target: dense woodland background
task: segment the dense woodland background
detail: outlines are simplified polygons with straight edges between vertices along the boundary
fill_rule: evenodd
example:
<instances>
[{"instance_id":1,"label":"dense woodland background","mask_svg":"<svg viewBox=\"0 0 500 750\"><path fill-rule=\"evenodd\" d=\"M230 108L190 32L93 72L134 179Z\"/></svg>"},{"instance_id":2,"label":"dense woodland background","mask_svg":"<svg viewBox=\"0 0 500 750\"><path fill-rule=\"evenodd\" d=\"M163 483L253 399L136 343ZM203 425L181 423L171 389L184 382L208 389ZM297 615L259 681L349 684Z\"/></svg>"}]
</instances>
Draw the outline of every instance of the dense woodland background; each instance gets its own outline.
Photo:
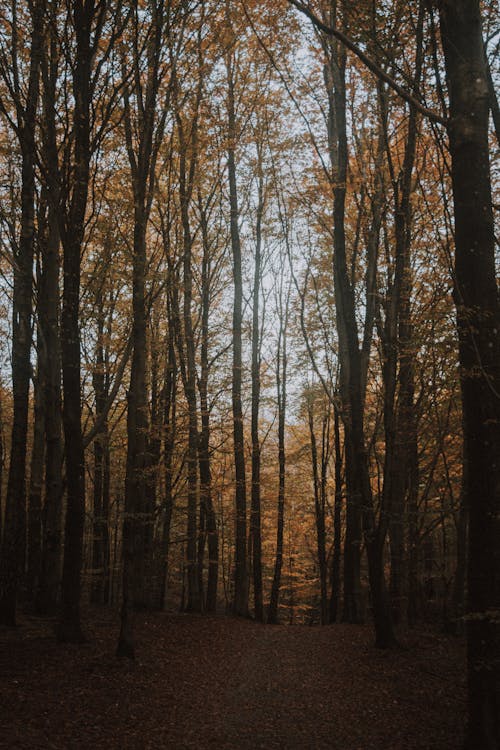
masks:
<instances>
[{"instance_id":1,"label":"dense woodland background","mask_svg":"<svg viewBox=\"0 0 500 750\"><path fill-rule=\"evenodd\" d=\"M129 4L116 1L13 0L0 11L0 303L2 307L0 358L1 622L15 624L17 604L38 615L58 615L58 639L73 642L84 639L79 609L89 603L122 608L118 653L134 656L134 610L224 611L270 623L357 623L373 619L378 646L392 646L400 629L427 621L456 634L464 631L469 564L470 651L472 665L480 627L488 628L488 677L470 681L470 704L482 706L481 745L498 748L499 566L498 554L499 326L493 227L488 148L497 186L500 116L493 83L498 80L499 29L496 3L468 1L426 3L422 0L299 2L151 0Z\"/></svg>"}]
</instances>

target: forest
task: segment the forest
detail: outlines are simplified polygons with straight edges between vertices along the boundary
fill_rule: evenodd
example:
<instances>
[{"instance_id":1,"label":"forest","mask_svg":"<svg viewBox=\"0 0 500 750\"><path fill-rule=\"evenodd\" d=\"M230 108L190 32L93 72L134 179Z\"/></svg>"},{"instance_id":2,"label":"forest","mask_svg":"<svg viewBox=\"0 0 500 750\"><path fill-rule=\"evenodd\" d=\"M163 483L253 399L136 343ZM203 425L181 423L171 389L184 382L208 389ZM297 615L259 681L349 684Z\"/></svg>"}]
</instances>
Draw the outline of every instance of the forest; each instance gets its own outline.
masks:
<instances>
[{"instance_id":1,"label":"forest","mask_svg":"<svg viewBox=\"0 0 500 750\"><path fill-rule=\"evenodd\" d=\"M180 715L173 735L114 739L102 747L464 748L471 750L500 749L500 307L499 280L500 21L495 0L41 0L9 0L0 9L0 633L4 703L19 713L17 669L29 682L42 662L46 689L86 675L89 647L110 690L144 690L143 706L154 700L144 677L166 690L154 666L193 686L190 700L168 694ZM463 683L463 694L430 693L435 712L466 714L466 725L436 740L380 735L380 745L361 734L354 741L341 721L337 740L275 724L275 735L246 736L251 721L264 726L300 710L307 689L341 691L348 681L362 681L366 705L405 682L399 669L422 669L415 692L429 667L422 654L432 641L436 669ZM228 733L190 737L207 695L230 679L242 669L241 702ZM33 725L6 740L6 747L92 747L96 738L46 740ZM296 685L290 703L251 704L265 682L279 692ZM280 653L281 688L274 683L271 653ZM409 733L422 731L425 709ZM95 687L87 698L99 714ZM210 720L222 709L215 695Z\"/></svg>"}]
</instances>

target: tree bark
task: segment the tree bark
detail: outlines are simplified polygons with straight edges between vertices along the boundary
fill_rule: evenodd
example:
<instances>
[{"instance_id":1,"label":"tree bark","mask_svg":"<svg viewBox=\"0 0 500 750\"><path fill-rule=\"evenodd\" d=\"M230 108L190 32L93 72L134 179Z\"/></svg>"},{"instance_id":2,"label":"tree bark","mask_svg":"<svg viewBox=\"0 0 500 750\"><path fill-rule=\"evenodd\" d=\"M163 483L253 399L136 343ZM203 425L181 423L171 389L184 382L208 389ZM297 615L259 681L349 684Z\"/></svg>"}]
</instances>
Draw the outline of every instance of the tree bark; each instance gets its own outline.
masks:
<instances>
[{"instance_id":1,"label":"tree bark","mask_svg":"<svg viewBox=\"0 0 500 750\"><path fill-rule=\"evenodd\" d=\"M262 167L262 144L257 144L258 161L257 165L258 175L258 202L256 214L256 241L254 262L252 334L252 364L251 368L252 388L251 419L252 463L251 496L251 524L252 558L255 619L260 622L264 621L262 575L261 503L260 481L261 451L259 435L259 419L261 383L260 378L261 354L260 329L260 308L261 268L262 240L262 221L264 209L264 189Z\"/></svg>"},{"instance_id":2,"label":"tree bark","mask_svg":"<svg viewBox=\"0 0 500 750\"><path fill-rule=\"evenodd\" d=\"M308 417L311 453L311 462L313 477L314 499L317 545L317 549L320 589L320 622L324 625L327 621L327 571L326 548L325 517L325 508L324 504L322 476L320 476L317 444L314 421L314 416L313 393L308 395Z\"/></svg>"},{"instance_id":3,"label":"tree bark","mask_svg":"<svg viewBox=\"0 0 500 750\"><path fill-rule=\"evenodd\" d=\"M133 631L133 608L145 606L145 560L152 552L152 517L146 503L147 438L149 427L147 400L147 313L146 308L147 226L150 215L155 178L155 164L165 120L165 108L157 112L160 81L161 55L165 29L164 4L160 1L149 4L150 15L143 23L149 23L145 48L147 71L145 80L141 80L139 50L143 42L138 35L139 24L134 20L132 59L122 61L123 66L132 65L135 72L132 92L124 91L124 119L126 143L130 166L134 199L134 222L132 288L132 344L133 348L127 411L127 451L123 537L123 572L121 624L116 655L134 658L135 650ZM137 107L133 113L130 92ZM139 133L137 142L133 134L136 127Z\"/></svg>"},{"instance_id":4,"label":"tree bark","mask_svg":"<svg viewBox=\"0 0 500 750\"><path fill-rule=\"evenodd\" d=\"M45 392L45 492L43 512L43 535L41 569L36 600L36 610L41 614L55 614L59 603L62 548L63 456L61 373L60 309L60 274L61 266L60 251L59 204L61 188L59 177L57 135L55 119L57 81L59 61L58 43L54 33L56 8L52 6L47 27L42 66L43 86L43 129L42 156L45 179L42 191L43 202L47 205L47 220L39 230L42 269L38 305L39 324L42 330L46 361Z\"/></svg>"},{"instance_id":5,"label":"tree bark","mask_svg":"<svg viewBox=\"0 0 500 750\"><path fill-rule=\"evenodd\" d=\"M109 597L109 485L110 480L109 471L109 440L107 419L104 417L101 430L94 440L93 449L94 474L93 481L92 566L91 602L98 604L107 604ZM95 398L96 420L102 419L104 412L109 390L107 386L108 376L105 372L104 338L105 316L102 284L96 294L97 316L97 340L95 358L95 367L92 377Z\"/></svg>"},{"instance_id":6,"label":"tree bark","mask_svg":"<svg viewBox=\"0 0 500 750\"><path fill-rule=\"evenodd\" d=\"M206 534L208 542L208 574L205 607L207 612L215 612L217 603L219 543L216 518L212 495L212 480L210 446L210 411L208 395L209 363L209 326L210 304L210 286L212 273L207 216L199 196L199 201L203 247L202 277L201 352L201 372L198 385L200 396L201 428L199 440L200 501L205 510L206 524Z\"/></svg>"},{"instance_id":7,"label":"tree bark","mask_svg":"<svg viewBox=\"0 0 500 750\"><path fill-rule=\"evenodd\" d=\"M334 438L335 460L335 488L334 511L334 542L332 560L332 568L331 581L332 587L330 601L329 621L333 623L337 622L340 601L341 571L341 536L342 530L341 526L342 512L343 487L342 474L342 454L341 449L339 416L337 408L334 407Z\"/></svg>"},{"instance_id":8,"label":"tree bark","mask_svg":"<svg viewBox=\"0 0 500 750\"><path fill-rule=\"evenodd\" d=\"M275 566L268 610L267 622L272 625L277 623L283 561L283 550L285 507L286 472L286 458L285 435L287 396L287 370L288 366L287 343L287 330L289 310L289 288L286 294L286 302L283 310L283 289L280 289L279 301L279 327L276 368L276 386L278 409L278 459L279 475ZM293 581L290 574L290 591L292 592ZM292 561L290 557L290 570L292 565ZM293 602L293 595L290 596Z\"/></svg>"},{"instance_id":9,"label":"tree bark","mask_svg":"<svg viewBox=\"0 0 500 750\"><path fill-rule=\"evenodd\" d=\"M36 610L41 614L54 614L58 606L61 575L62 514L63 486L62 472L63 462L61 375L61 357L59 324L60 316L59 284L60 278L60 259L59 254L60 244L58 222L53 204L51 200L48 204L48 215L46 233L41 239L42 269L38 310L40 327L43 333L43 341L46 353L46 371L44 387L45 417L45 477L43 517L43 537L41 566L38 589L36 597ZM44 108L48 107L46 80L44 95ZM54 151L50 150L45 157L46 163ZM52 129L47 117L45 118L48 130ZM50 189L56 190L55 183L51 180Z\"/></svg>"},{"instance_id":10,"label":"tree bark","mask_svg":"<svg viewBox=\"0 0 500 750\"><path fill-rule=\"evenodd\" d=\"M42 351L43 345L41 341L39 331L37 346L38 361L34 387L34 415L33 438L30 469L30 480L28 496L27 531L26 578L26 597L30 605L34 600L38 585L41 564L42 540L42 495L44 472L45 434L45 408L43 395L45 374L45 366L44 355Z\"/></svg>"},{"instance_id":11,"label":"tree bark","mask_svg":"<svg viewBox=\"0 0 500 750\"><path fill-rule=\"evenodd\" d=\"M37 106L39 97L39 87L44 9L44 2L34 2L31 9L31 23L29 78L25 105L22 104L17 70L16 102L17 128L21 157L21 210L20 235L15 259L12 310L12 368L13 414L10 461L6 496L3 535L1 548L0 603L0 623L11 626L16 625L16 608L19 580L24 565L26 518L26 452L29 406L29 391L31 372L30 356L32 340L32 283L35 231L35 171L36 149L35 139ZM13 18L13 36L18 34L17 21ZM13 47L17 50L18 40L13 38Z\"/></svg>"},{"instance_id":12,"label":"tree bark","mask_svg":"<svg viewBox=\"0 0 500 750\"><path fill-rule=\"evenodd\" d=\"M451 156L455 223L455 298L458 324L460 369L464 422L464 439L466 470L465 500L469 515L468 601L467 608L468 696L469 716L466 747L490 750L500 747L500 545L500 332L500 304L495 272L495 245L488 144L488 120L489 96L481 29L479 0L439 1L440 23L450 101L448 131Z\"/></svg>"},{"instance_id":13,"label":"tree bark","mask_svg":"<svg viewBox=\"0 0 500 750\"><path fill-rule=\"evenodd\" d=\"M74 146L73 159L73 171L68 210L62 218L60 229L63 248L63 303L61 319L61 350L63 381L63 417L67 495L67 506L65 523L63 568L61 592L61 614L58 629L58 640L66 642L80 642L84 640L80 620L81 569L82 564L85 505L85 465L81 418L81 363L79 318L81 255L84 236L90 169L90 121L92 58L91 49L92 27L96 11L92 3L88 4L79 0L74 3L72 19L76 42L75 61L73 71L73 94L74 98L73 131Z\"/></svg>"},{"instance_id":14,"label":"tree bark","mask_svg":"<svg viewBox=\"0 0 500 750\"><path fill-rule=\"evenodd\" d=\"M345 53L332 44L324 47L328 56L325 68L325 80L329 101L329 145L332 171L335 177L333 184L334 255L333 264L334 285L339 324L344 336L347 361L346 379L348 396L347 435L350 444L348 478L351 484L350 501L354 507L362 508L363 528L368 560L371 597L377 647L391 647L395 642L383 569L383 554L385 538L385 525L376 524L369 473L364 431L364 403L362 370L355 307L354 290L349 277L346 253L345 226L344 227L348 153L347 138L345 74Z\"/></svg>"},{"instance_id":15,"label":"tree bark","mask_svg":"<svg viewBox=\"0 0 500 750\"><path fill-rule=\"evenodd\" d=\"M234 81L234 59L231 52L226 59L227 79L227 87L228 141L227 158L230 204L230 233L233 262L233 275L234 285L232 339L233 349L232 378L233 443L235 470L235 556L233 613L238 616L248 616L248 577L247 554L246 481L242 395L242 312L243 294L241 250L235 152L236 146L236 123Z\"/></svg>"}]
</instances>

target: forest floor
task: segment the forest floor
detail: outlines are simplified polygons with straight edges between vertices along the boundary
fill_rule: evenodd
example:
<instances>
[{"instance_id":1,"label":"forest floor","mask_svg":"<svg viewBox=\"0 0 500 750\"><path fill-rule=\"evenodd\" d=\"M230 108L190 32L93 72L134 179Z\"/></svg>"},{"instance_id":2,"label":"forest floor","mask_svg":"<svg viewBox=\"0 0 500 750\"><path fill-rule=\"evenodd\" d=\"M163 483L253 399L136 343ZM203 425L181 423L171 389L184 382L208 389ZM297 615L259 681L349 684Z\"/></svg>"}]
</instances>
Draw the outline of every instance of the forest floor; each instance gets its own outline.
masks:
<instances>
[{"instance_id":1,"label":"forest floor","mask_svg":"<svg viewBox=\"0 0 500 750\"><path fill-rule=\"evenodd\" d=\"M298 750L451 750L460 747L465 717L465 675L463 642L430 632L412 631L398 651L380 651L373 647L373 633L369 626L264 626L253 622L216 616L146 614L136 617L137 655L135 662L114 657L118 626L117 615L94 610L87 612L89 642L80 646L56 645L50 622L24 617L16 630L0 629L0 748L7 750L133 750L151 749Z\"/></svg>"}]
</instances>

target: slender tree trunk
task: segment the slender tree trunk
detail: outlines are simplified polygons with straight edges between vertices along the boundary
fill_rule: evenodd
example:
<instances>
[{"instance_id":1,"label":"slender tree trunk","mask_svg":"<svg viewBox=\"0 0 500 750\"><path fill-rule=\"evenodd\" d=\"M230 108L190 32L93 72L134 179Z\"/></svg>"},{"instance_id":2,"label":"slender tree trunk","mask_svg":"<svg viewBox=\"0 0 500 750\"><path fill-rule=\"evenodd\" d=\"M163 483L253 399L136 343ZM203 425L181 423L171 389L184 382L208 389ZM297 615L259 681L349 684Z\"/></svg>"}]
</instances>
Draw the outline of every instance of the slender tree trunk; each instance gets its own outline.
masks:
<instances>
[{"instance_id":1,"label":"slender tree trunk","mask_svg":"<svg viewBox=\"0 0 500 750\"><path fill-rule=\"evenodd\" d=\"M278 623L278 611L283 561L283 546L285 511L286 465L285 431L286 419L287 391L287 369L288 365L287 344L287 331L289 308L289 288L284 311L283 308L283 293L281 289L279 304L280 327L278 339L276 371L276 383L278 410L278 456L279 476L275 566L269 604L267 622L272 625ZM293 582L290 575L290 586L292 591ZM290 570L292 565L292 559L290 555Z\"/></svg>"},{"instance_id":2,"label":"slender tree trunk","mask_svg":"<svg viewBox=\"0 0 500 750\"><path fill-rule=\"evenodd\" d=\"M388 288L385 323L383 333L384 423L385 441L384 478L382 494L382 523L387 523L390 541L391 563L390 588L393 620L398 624L406 610L404 605L405 529L405 497L408 484L408 441L411 435L412 409L411 335L412 329L410 322L411 270L410 262L412 213L411 208L412 176L415 159L418 130L418 119L415 107L410 106L403 164L397 179L393 179L395 240L394 275ZM424 4L420 3L416 34L416 61L413 87L418 90L421 75L423 55L423 38ZM382 109L382 127L387 135L386 107ZM386 135L387 157L393 173L392 157Z\"/></svg>"},{"instance_id":3,"label":"slender tree trunk","mask_svg":"<svg viewBox=\"0 0 500 750\"><path fill-rule=\"evenodd\" d=\"M144 213L144 203L136 199L136 208L134 226L133 303L133 349L127 411L127 453L123 534L123 581L121 619L121 626L116 655L134 658L135 648L133 636L133 608L142 605L144 592L143 565L145 550L144 540L145 484L146 435L148 428L147 408L146 359L146 316L145 293L146 251L146 217Z\"/></svg>"},{"instance_id":4,"label":"slender tree trunk","mask_svg":"<svg viewBox=\"0 0 500 750\"><path fill-rule=\"evenodd\" d=\"M45 492L43 512L43 535L41 567L35 609L41 614L55 614L59 603L62 553L63 453L62 418L60 315L60 211L59 207L60 193L58 161L57 132L54 114L56 110L56 94L59 59L59 51L54 32L56 7L52 6L46 30L46 40L42 65L43 85L43 163L46 182L42 190L42 200L47 206L47 220L39 230L42 268L38 304L38 317L46 353L45 402Z\"/></svg>"},{"instance_id":5,"label":"slender tree trunk","mask_svg":"<svg viewBox=\"0 0 500 750\"><path fill-rule=\"evenodd\" d=\"M409 479L410 483L408 493L408 599L407 620L410 627L415 625L419 617L420 610L419 601L419 580L418 576L419 566L419 527L418 523L419 515L418 501L419 487L419 476L418 449L415 428L411 435L409 450Z\"/></svg>"},{"instance_id":6,"label":"slender tree trunk","mask_svg":"<svg viewBox=\"0 0 500 750\"><path fill-rule=\"evenodd\" d=\"M339 416L337 408L334 407L334 437L335 459L335 488L334 511L334 542L332 560L332 571L331 580L332 586L330 602L329 622L333 623L337 622L340 601L341 569L341 536L342 530L341 526L342 510L343 487L342 476L342 454L341 449Z\"/></svg>"},{"instance_id":7,"label":"slender tree trunk","mask_svg":"<svg viewBox=\"0 0 500 750\"><path fill-rule=\"evenodd\" d=\"M61 321L61 345L63 384L63 422L65 441L65 454L67 497L64 543L64 554L61 593L62 604L58 633L59 641L80 642L84 639L80 622L80 602L85 504L85 465L81 418L80 332L79 319L81 256L84 235L89 179L90 152L91 52L91 29L95 11L93 4L88 5L79 0L74 4L73 17L76 42L75 63L73 72L74 116L73 132L74 142L74 180L69 211L62 222L61 233L63 248L63 303Z\"/></svg>"},{"instance_id":8,"label":"slender tree trunk","mask_svg":"<svg viewBox=\"0 0 500 750\"><path fill-rule=\"evenodd\" d=\"M59 323L60 313L59 290L60 262L59 253L60 245L58 224L52 200L48 205L47 235L42 238L42 269L38 310L39 320L46 352L46 373L44 387L45 415L45 490L43 512L43 537L41 567L36 602L36 610L41 614L54 614L58 605L61 574L62 510L63 488L62 471L63 461L61 377L61 361Z\"/></svg>"},{"instance_id":9,"label":"slender tree trunk","mask_svg":"<svg viewBox=\"0 0 500 750\"><path fill-rule=\"evenodd\" d=\"M314 498L317 544L318 563L320 586L320 620L321 624L326 624L327 620L327 572L326 549L325 516L322 500L322 489L320 475L318 468L318 453L314 422L313 394L311 394L308 400L308 417L311 452L311 461L313 476Z\"/></svg>"},{"instance_id":10,"label":"slender tree trunk","mask_svg":"<svg viewBox=\"0 0 500 750\"><path fill-rule=\"evenodd\" d=\"M488 149L488 120L489 98L481 29L479 0L455 0L455 2L439 2L441 31L450 101L448 132L451 156L455 222L455 299L457 310L464 424L466 475L465 500L469 515L469 533L467 628L469 718L466 747L490 750L500 747L500 544L500 345L500 305L495 270L495 245Z\"/></svg>"},{"instance_id":11,"label":"slender tree trunk","mask_svg":"<svg viewBox=\"0 0 500 750\"><path fill-rule=\"evenodd\" d=\"M161 434L164 416L160 383L160 342L159 329L160 315L158 311L154 309L150 326L151 336L150 351L150 403L151 425L147 454L146 487L146 511L150 516L149 535L151 547L150 552L146 559L146 596L148 608L157 608L159 599L159 590L161 586L161 574L159 577L158 556L158 535L155 529L155 521L158 509L158 481L161 456Z\"/></svg>"},{"instance_id":12,"label":"slender tree trunk","mask_svg":"<svg viewBox=\"0 0 500 750\"><path fill-rule=\"evenodd\" d=\"M109 468L109 440L107 419L104 419L101 431L94 440L93 449L94 471L93 494L92 555L91 565L93 578L90 597L92 602L98 604L106 604L109 596ZM99 288L96 300L98 310L97 315L97 341L93 379L96 408L96 420L102 418L108 394L106 384L107 377L105 371L104 338L105 321L102 288Z\"/></svg>"},{"instance_id":13,"label":"slender tree trunk","mask_svg":"<svg viewBox=\"0 0 500 750\"><path fill-rule=\"evenodd\" d=\"M261 352L260 331L260 313L259 308L261 280L262 222L264 207L264 189L262 167L262 147L260 143L257 147L258 159L258 200L256 222L256 242L254 264L253 310L252 329L252 365L251 369L252 387L251 422L252 456L251 509L251 529L254 599L255 619L260 622L264 621L262 576L261 504L260 480L261 450L259 436L260 383Z\"/></svg>"},{"instance_id":14,"label":"slender tree trunk","mask_svg":"<svg viewBox=\"0 0 500 750\"><path fill-rule=\"evenodd\" d=\"M37 372L34 385L34 421L30 473L30 481L28 497L26 574L26 597L30 605L34 600L38 585L41 563L42 526L42 495L44 471L45 436L45 419L44 390L45 368L44 356L42 351L43 345L41 341L39 331L37 348L38 352L38 361Z\"/></svg>"},{"instance_id":15,"label":"slender tree trunk","mask_svg":"<svg viewBox=\"0 0 500 750\"><path fill-rule=\"evenodd\" d=\"M359 353L353 295L347 269L344 221L348 155L347 144L345 76L346 54L337 44L326 41L324 47L327 58L324 69L324 78L329 105L328 112L328 135L334 208L334 262L333 273L336 298L336 316L339 341L340 379L340 393L342 401L342 417L344 422L347 501L346 506L346 524L344 550L344 590L342 620L351 623L360 623L363 619L361 600L361 580L362 498L359 485L359 463L352 419L353 407L352 402L357 396L361 401L357 408L362 411L364 400L364 389L371 338L368 325L365 326L363 353ZM373 296L369 296L368 314L367 319L374 316L370 313ZM359 378L359 393L356 397L356 378ZM336 12L332 4L331 16ZM374 279L374 269L369 279ZM377 249L374 241L372 250Z\"/></svg>"},{"instance_id":16,"label":"slender tree trunk","mask_svg":"<svg viewBox=\"0 0 500 750\"><path fill-rule=\"evenodd\" d=\"M14 268L14 282L12 306L12 370L13 414L10 461L6 496L3 535L0 553L1 568L0 583L0 623L11 626L16 625L16 606L19 581L24 565L26 520L26 450L29 408L29 389L31 373L30 355L32 340L32 281L35 233L35 162L36 152L35 137L42 45L42 32L44 8L42 2L34 2L31 11L32 21L29 81L25 107L17 103L17 115L19 142L21 153L21 210L20 233ZM13 34L17 35L18 29L13 26ZM16 38L13 43L17 47L18 42Z\"/></svg>"},{"instance_id":17,"label":"slender tree trunk","mask_svg":"<svg viewBox=\"0 0 500 750\"><path fill-rule=\"evenodd\" d=\"M350 428L348 422L344 422L346 487L347 491L345 541L344 540L343 592L342 621L353 624L363 623L363 609L361 599L361 553L362 531L361 504L355 480L355 468L353 460L353 452Z\"/></svg>"},{"instance_id":18,"label":"slender tree trunk","mask_svg":"<svg viewBox=\"0 0 500 750\"><path fill-rule=\"evenodd\" d=\"M201 375L199 382L201 421L201 430L199 444L200 494L200 501L205 510L206 518L206 533L208 541L208 573L206 597L206 611L215 613L217 604L218 569L219 547L218 532L212 494L212 483L210 449L210 413L208 397L209 359L209 324L211 267L207 217L201 205L201 196L199 200L200 208L203 244L202 277L201 361Z\"/></svg>"},{"instance_id":19,"label":"slender tree trunk","mask_svg":"<svg viewBox=\"0 0 500 750\"><path fill-rule=\"evenodd\" d=\"M183 312L185 358L184 387L188 409L188 445L187 462L188 484L188 525L187 558L188 590L187 611L201 611L202 603L197 564L197 512L198 490L198 416L196 392L196 377L195 344L192 317L192 241L189 216L189 203L191 195L192 180L186 180L186 158L185 143L181 154L180 179L181 207L183 230L183 291L184 297Z\"/></svg>"},{"instance_id":20,"label":"slender tree trunk","mask_svg":"<svg viewBox=\"0 0 500 750\"><path fill-rule=\"evenodd\" d=\"M235 579L233 609L234 615L247 616L248 608L247 534L245 452L242 401L242 314L243 292L241 251L235 153L236 145L236 123L234 85L234 60L230 54L226 60L228 92L227 102L228 110L228 148L227 157L230 204L230 232L233 261L233 275L234 285L232 338L233 348L232 379L233 438L236 488L235 493Z\"/></svg>"},{"instance_id":21,"label":"slender tree trunk","mask_svg":"<svg viewBox=\"0 0 500 750\"><path fill-rule=\"evenodd\" d=\"M146 605L144 578L146 557L152 552L152 519L146 504L147 437L149 429L147 398L147 313L146 309L147 227L152 204L156 158L164 126L165 109L158 117L158 94L160 82L160 58L164 37L164 4L160 1L151 3L146 49L147 71L145 80L141 79L138 51L142 42L138 36L134 39L132 59L122 63L132 65L135 72L133 98L126 90L124 98L125 111L124 116L125 135L134 195L134 247L132 277L132 342L133 348L127 414L127 451L123 537L123 571L121 625L116 654L134 659L133 608ZM133 113L131 99L136 102L137 108ZM135 32L140 27L135 17L134 22ZM133 135L136 127L139 133L138 139Z\"/></svg>"},{"instance_id":22,"label":"slender tree trunk","mask_svg":"<svg viewBox=\"0 0 500 750\"><path fill-rule=\"evenodd\" d=\"M344 331L348 362L347 375L349 412L346 418L348 425L347 434L351 450L348 459L351 463L348 475L353 491L350 499L358 498L362 508L363 528L368 560L370 587L377 646L388 647L395 643L383 568L383 556L385 537L385 525L376 525L368 466L368 457L365 445L361 356L359 346L354 293L347 266L345 231L344 227L348 153L347 142L345 75L345 51L338 50L336 43L331 43L328 62L325 68L325 81L329 98L329 139L332 168L335 174L334 188L334 282L340 325Z\"/></svg>"},{"instance_id":23,"label":"slender tree trunk","mask_svg":"<svg viewBox=\"0 0 500 750\"><path fill-rule=\"evenodd\" d=\"M175 334L173 326L170 322L168 333L168 345L167 364L163 397L164 409L164 476L165 488L159 564L160 585L159 608L164 610L166 602L168 565L168 560L170 544L170 531L173 508L173 457L175 444L176 424L177 367L175 353ZM172 321L170 297L170 290L168 290L167 303L168 320Z\"/></svg>"}]
</instances>

